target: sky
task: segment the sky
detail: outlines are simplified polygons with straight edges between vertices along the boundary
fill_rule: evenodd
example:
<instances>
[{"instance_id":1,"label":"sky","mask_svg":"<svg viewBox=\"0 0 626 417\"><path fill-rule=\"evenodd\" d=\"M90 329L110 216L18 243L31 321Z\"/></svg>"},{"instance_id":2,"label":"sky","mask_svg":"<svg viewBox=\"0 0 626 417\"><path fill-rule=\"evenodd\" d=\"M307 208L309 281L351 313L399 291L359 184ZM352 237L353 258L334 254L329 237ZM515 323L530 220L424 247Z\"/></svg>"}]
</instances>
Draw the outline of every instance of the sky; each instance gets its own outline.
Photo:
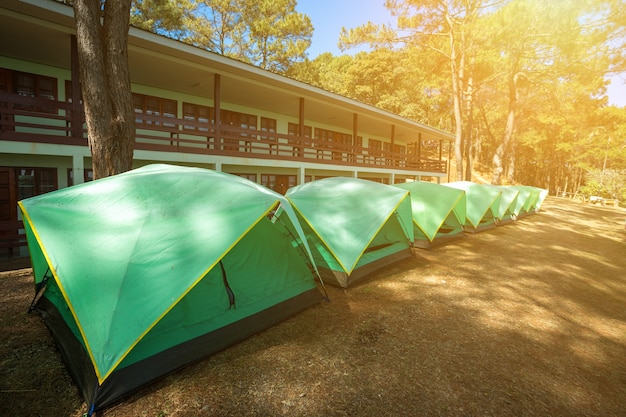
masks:
<instances>
[{"instance_id":1,"label":"sky","mask_svg":"<svg viewBox=\"0 0 626 417\"><path fill-rule=\"evenodd\" d=\"M314 27L314 32L311 45L308 51L309 59L313 59L323 52L330 52L334 55L342 54L337 45L341 28L350 29L366 23L370 21L377 24L388 23L395 23L395 19L384 6L384 0L298 0L296 10L309 16ZM626 73L613 79L608 89L609 103L620 107L626 106ZM354 53L363 49L350 49L344 53Z\"/></svg>"}]
</instances>

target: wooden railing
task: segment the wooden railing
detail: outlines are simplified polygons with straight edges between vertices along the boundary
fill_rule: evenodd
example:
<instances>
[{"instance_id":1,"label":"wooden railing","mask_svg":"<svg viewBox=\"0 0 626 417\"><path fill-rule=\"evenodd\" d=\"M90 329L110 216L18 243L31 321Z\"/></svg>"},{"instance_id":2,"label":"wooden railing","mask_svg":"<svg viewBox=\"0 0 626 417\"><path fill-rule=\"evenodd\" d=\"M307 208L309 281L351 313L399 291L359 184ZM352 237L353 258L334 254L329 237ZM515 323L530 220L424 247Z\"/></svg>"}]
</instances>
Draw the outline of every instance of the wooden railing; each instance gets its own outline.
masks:
<instances>
[{"instance_id":1,"label":"wooden railing","mask_svg":"<svg viewBox=\"0 0 626 417\"><path fill-rule=\"evenodd\" d=\"M21 256L20 247L27 245L26 237L23 224L21 221L0 221L0 259L4 258L8 258Z\"/></svg>"},{"instance_id":2,"label":"wooden railing","mask_svg":"<svg viewBox=\"0 0 626 417\"><path fill-rule=\"evenodd\" d=\"M136 149L214 155L308 162L359 167L376 167L410 171L446 173L446 161L420 158L401 152L395 152L285 134L247 129L235 126L138 113L136 117ZM0 140L77 145L87 146L87 135L82 111L77 111L71 103L26 97L0 93Z\"/></svg>"}]
</instances>

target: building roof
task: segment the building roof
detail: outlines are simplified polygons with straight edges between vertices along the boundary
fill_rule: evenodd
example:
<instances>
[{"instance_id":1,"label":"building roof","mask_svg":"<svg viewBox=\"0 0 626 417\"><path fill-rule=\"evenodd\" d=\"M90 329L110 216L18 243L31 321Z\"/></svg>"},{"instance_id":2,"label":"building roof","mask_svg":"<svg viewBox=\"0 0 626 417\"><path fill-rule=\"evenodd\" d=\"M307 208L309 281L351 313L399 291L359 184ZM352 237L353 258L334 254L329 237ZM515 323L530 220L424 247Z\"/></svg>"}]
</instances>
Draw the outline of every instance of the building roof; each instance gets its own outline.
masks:
<instances>
[{"instance_id":1,"label":"building roof","mask_svg":"<svg viewBox=\"0 0 626 417\"><path fill-rule=\"evenodd\" d=\"M418 139L417 132L422 133L422 139L453 140L453 134L395 115L391 113L263 69L150 32L131 27L129 31L129 63L132 83L203 97L213 98L214 74L221 74L221 98L223 103L232 103L297 117L301 98L305 100L304 109L305 119L342 127L350 131L354 124L354 114L358 115L358 132L390 138L392 124L397 142L406 142ZM2 55L67 69L71 68L68 35L75 33L73 7L51 0L4 0L0 10L0 38L12 40L2 44Z\"/></svg>"}]
</instances>

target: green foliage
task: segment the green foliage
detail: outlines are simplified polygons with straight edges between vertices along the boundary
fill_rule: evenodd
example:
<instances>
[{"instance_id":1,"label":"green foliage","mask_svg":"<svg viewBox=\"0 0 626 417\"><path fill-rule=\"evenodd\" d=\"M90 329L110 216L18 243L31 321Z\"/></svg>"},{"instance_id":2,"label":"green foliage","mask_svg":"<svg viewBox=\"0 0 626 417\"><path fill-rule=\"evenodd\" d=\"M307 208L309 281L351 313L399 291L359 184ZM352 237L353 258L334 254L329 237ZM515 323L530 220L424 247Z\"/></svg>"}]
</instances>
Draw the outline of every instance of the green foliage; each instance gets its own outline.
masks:
<instances>
[{"instance_id":1,"label":"green foliage","mask_svg":"<svg viewBox=\"0 0 626 417\"><path fill-rule=\"evenodd\" d=\"M626 109L606 106L606 77L613 71L626 71L626 0L481 0L469 2L462 0L387 0L385 5L397 19L393 24L377 25L367 22L356 28L343 28L339 41L344 50L360 45L369 45L371 51L337 57L327 52L309 60L306 55L313 29L309 18L297 12L296 0L135 0L132 16L135 25L172 36L194 45L274 71L327 90L448 131L457 131L456 148L463 158L468 149L475 163L490 164L495 154L501 152L502 172L513 182L546 187L552 191L579 188L594 170L623 172L626 167Z\"/></svg>"},{"instance_id":2,"label":"green foliage","mask_svg":"<svg viewBox=\"0 0 626 417\"><path fill-rule=\"evenodd\" d=\"M397 73L416 81L422 91L439 91L449 96L446 102L448 114L454 110L457 133L457 146L471 139L471 154L477 162L487 163L497 156L499 167L513 182L525 182L554 189L578 184L587 170L601 168L606 158L611 167L624 167L624 159L618 124L604 122L600 110L606 107L606 76L611 70L624 70L626 59L624 55L626 16L624 0L604 0L594 1L566 0L555 2L540 0L465 1L411 0L387 0L386 6L397 19L395 26L367 23L357 28L341 30L340 44L345 48L365 44L373 47L393 49L398 58L410 47L420 50L425 59L418 63L428 72L432 57L438 55L444 64L434 70L438 76L425 79L413 76L412 62L400 59L387 68L384 59L365 63L370 69L359 68L347 81L356 85L350 92L359 100L372 102L389 110L430 123L433 118L411 105L432 107L432 103L406 94L421 94L415 90L399 87ZM386 79L386 88L394 91L389 96L381 97L378 79ZM601 139L596 131L601 125L603 129ZM436 52L428 59L426 51ZM623 114L625 109L615 109Z\"/></svg>"},{"instance_id":3,"label":"green foliage","mask_svg":"<svg viewBox=\"0 0 626 417\"><path fill-rule=\"evenodd\" d=\"M131 25L160 34L172 37L180 37L184 31L185 21L193 10L195 4L193 0L133 0L131 8Z\"/></svg>"},{"instance_id":4,"label":"green foliage","mask_svg":"<svg viewBox=\"0 0 626 417\"><path fill-rule=\"evenodd\" d=\"M310 45L313 29L309 17L300 13L295 10L296 0L134 0L131 16L132 25L168 36L207 50L249 63L274 72L286 73L292 65L305 59L307 49Z\"/></svg>"},{"instance_id":5,"label":"green foliage","mask_svg":"<svg viewBox=\"0 0 626 417\"><path fill-rule=\"evenodd\" d=\"M622 202L626 202L626 170L591 170L587 175L586 184L580 187L580 192L587 196L597 196L610 199L617 199Z\"/></svg>"},{"instance_id":6,"label":"green foliage","mask_svg":"<svg viewBox=\"0 0 626 417\"><path fill-rule=\"evenodd\" d=\"M245 0L242 15L247 31L245 56L250 63L275 72L284 73L294 62L304 60L306 50L310 45L313 32L313 27L309 17L295 11L296 0Z\"/></svg>"}]
</instances>

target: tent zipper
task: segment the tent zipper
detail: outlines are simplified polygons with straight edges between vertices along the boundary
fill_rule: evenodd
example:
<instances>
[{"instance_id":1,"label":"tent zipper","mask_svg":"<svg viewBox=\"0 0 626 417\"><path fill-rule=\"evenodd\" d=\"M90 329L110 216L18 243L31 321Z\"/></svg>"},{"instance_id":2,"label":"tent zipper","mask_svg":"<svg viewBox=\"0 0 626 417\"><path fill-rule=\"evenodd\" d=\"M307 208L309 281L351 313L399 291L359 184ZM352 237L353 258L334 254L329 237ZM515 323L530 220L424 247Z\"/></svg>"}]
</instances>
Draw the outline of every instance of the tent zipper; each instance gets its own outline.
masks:
<instances>
[{"instance_id":1,"label":"tent zipper","mask_svg":"<svg viewBox=\"0 0 626 417\"><path fill-rule=\"evenodd\" d=\"M222 261L220 260L219 264L222 272L222 276L225 287L226 290L228 295L229 301L229 309L233 308L233 306L236 310L235 295L230 286L228 282L226 272Z\"/></svg>"}]
</instances>

